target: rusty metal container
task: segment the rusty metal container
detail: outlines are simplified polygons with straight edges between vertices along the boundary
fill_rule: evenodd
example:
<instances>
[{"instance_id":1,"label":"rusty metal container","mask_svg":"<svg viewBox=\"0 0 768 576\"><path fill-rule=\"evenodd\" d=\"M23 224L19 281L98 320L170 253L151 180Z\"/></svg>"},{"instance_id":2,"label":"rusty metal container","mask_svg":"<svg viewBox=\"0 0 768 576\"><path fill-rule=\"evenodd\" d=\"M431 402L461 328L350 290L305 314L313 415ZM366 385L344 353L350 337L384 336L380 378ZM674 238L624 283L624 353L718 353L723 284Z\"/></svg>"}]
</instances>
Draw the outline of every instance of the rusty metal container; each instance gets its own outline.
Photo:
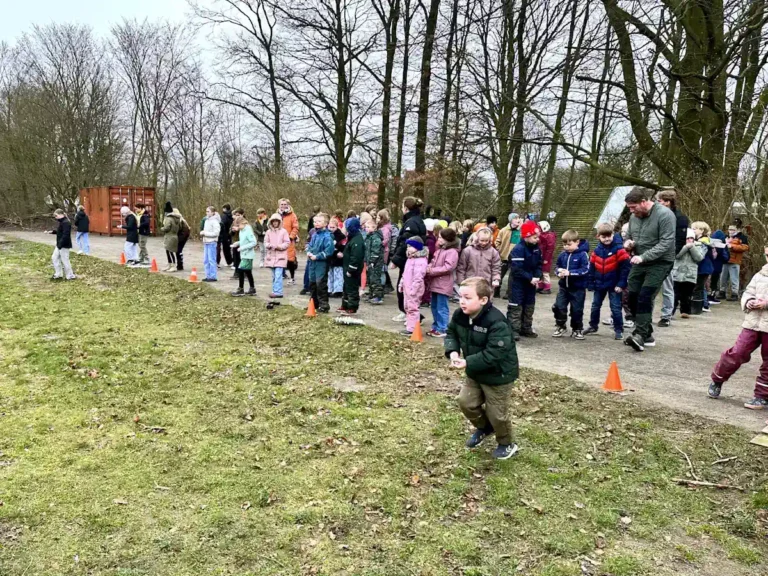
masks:
<instances>
[{"instance_id":1,"label":"rusty metal container","mask_svg":"<svg viewBox=\"0 0 768 576\"><path fill-rule=\"evenodd\" d=\"M117 227L123 222L119 211L123 205L133 209L137 203L144 203L149 211L150 217L150 228L152 236L156 234L155 201L155 188L120 186L82 188L80 192L80 203L84 208L90 219L90 232L111 236L116 235L125 235L126 231Z\"/></svg>"}]
</instances>

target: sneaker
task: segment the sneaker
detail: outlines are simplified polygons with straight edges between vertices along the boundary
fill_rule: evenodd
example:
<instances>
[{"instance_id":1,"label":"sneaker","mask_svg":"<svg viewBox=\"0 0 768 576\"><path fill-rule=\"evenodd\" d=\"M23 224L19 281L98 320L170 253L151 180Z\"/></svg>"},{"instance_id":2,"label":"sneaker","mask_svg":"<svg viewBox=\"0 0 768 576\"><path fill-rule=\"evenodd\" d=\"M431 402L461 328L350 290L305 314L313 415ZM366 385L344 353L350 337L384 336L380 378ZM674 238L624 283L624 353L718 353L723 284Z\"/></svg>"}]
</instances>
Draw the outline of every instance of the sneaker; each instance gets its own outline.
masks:
<instances>
[{"instance_id":1,"label":"sneaker","mask_svg":"<svg viewBox=\"0 0 768 576\"><path fill-rule=\"evenodd\" d=\"M602 324L607 326L611 326L613 325L613 321L612 319L602 320Z\"/></svg>"},{"instance_id":2,"label":"sneaker","mask_svg":"<svg viewBox=\"0 0 768 576\"><path fill-rule=\"evenodd\" d=\"M408 337L412 336L412 332L407 330L404 330L399 332L400 335Z\"/></svg>"},{"instance_id":3,"label":"sneaker","mask_svg":"<svg viewBox=\"0 0 768 576\"><path fill-rule=\"evenodd\" d=\"M552 337L557 338L563 337L567 332L567 329L564 327L558 327L552 335Z\"/></svg>"},{"instance_id":4,"label":"sneaker","mask_svg":"<svg viewBox=\"0 0 768 576\"><path fill-rule=\"evenodd\" d=\"M244 294L247 296L256 296L257 294L255 288L251 288Z\"/></svg>"},{"instance_id":5,"label":"sneaker","mask_svg":"<svg viewBox=\"0 0 768 576\"><path fill-rule=\"evenodd\" d=\"M686 313L681 313L680 317L682 318L680 319L689 319L690 317L690 315Z\"/></svg>"},{"instance_id":6,"label":"sneaker","mask_svg":"<svg viewBox=\"0 0 768 576\"><path fill-rule=\"evenodd\" d=\"M400 313L394 317L392 319L393 322L403 322L406 320L406 316L404 312L403 314L402 312Z\"/></svg>"},{"instance_id":7,"label":"sneaker","mask_svg":"<svg viewBox=\"0 0 768 576\"><path fill-rule=\"evenodd\" d=\"M624 343L628 346L632 347L635 351L640 352L644 351L644 343L642 337L638 335L631 335L625 339Z\"/></svg>"},{"instance_id":8,"label":"sneaker","mask_svg":"<svg viewBox=\"0 0 768 576\"><path fill-rule=\"evenodd\" d=\"M615 332L615 340L623 340L623 332Z\"/></svg>"},{"instance_id":9,"label":"sneaker","mask_svg":"<svg viewBox=\"0 0 768 576\"><path fill-rule=\"evenodd\" d=\"M201 281L203 282L217 282L217 279L211 278L206 278Z\"/></svg>"},{"instance_id":10,"label":"sneaker","mask_svg":"<svg viewBox=\"0 0 768 576\"><path fill-rule=\"evenodd\" d=\"M341 306L335 311L341 313L345 313L347 311L346 307L342 306Z\"/></svg>"},{"instance_id":11,"label":"sneaker","mask_svg":"<svg viewBox=\"0 0 768 576\"><path fill-rule=\"evenodd\" d=\"M377 297L378 298L372 298L367 302L371 305L381 305L383 304L383 300L382 299Z\"/></svg>"},{"instance_id":12,"label":"sneaker","mask_svg":"<svg viewBox=\"0 0 768 576\"><path fill-rule=\"evenodd\" d=\"M268 298L275 299L283 298L283 296L282 294L270 293Z\"/></svg>"},{"instance_id":13,"label":"sneaker","mask_svg":"<svg viewBox=\"0 0 768 576\"><path fill-rule=\"evenodd\" d=\"M59 281L63 280L63 277L61 276L52 276L51 279L53 281Z\"/></svg>"},{"instance_id":14,"label":"sneaker","mask_svg":"<svg viewBox=\"0 0 768 576\"><path fill-rule=\"evenodd\" d=\"M573 338L577 340L583 340L585 339L584 332L583 330L573 330L571 334L571 338Z\"/></svg>"},{"instance_id":15,"label":"sneaker","mask_svg":"<svg viewBox=\"0 0 768 576\"><path fill-rule=\"evenodd\" d=\"M658 325L660 327L670 327L671 325L671 320L667 318L663 318L659 320Z\"/></svg>"},{"instance_id":16,"label":"sneaker","mask_svg":"<svg viewBox=\"0 0 768 576\"><path fill-rule=\"evenodd\" d=\"M655 347L656 343L655 339L652 336L647 339L644 339L644 346L647 347Z\"/></svg>"},{"instance_id":17,"label":"sneaker","mask_svg":"<svg viewBox=\"0 0 768 576\"><path fill-rule=\"evenodd\" d=\"M584 330L583 333L585 335L594 334L598 333L598 327L589 326L589 327Z\"/></svg>"},{"instance_id":18,"label":"sneaker","mask_svg":"<svg viewBox=\"0 0 768 576\"><path fill-rule=\"evenodd\" d=\"M503 445L499 444L493 452L493 458L499 460L505 460L510 458L516 454L520 450L516 444L507 445Z\"/></svg>"},{"instance_id":19,"label":"sneaker","mask_svg":"<svg viewBox=\"0 0 768 576\"><path fill-rule=\"evenodd\" d=\"M236 297L244 296L245 294L242 288L239 288L232 292L231 291L231 296Z\"/></svg>"},{"instance_id":20,"label":"sneaker","mask_svg":"<svg viewBox=\"0 0 768 576\"><path fill-rule=\"evenodd\" d=\"M744 404L745 408L753 410L763 410L768 408L768 399L758 398L754 398Z\"/></svg>"},{"instance_id":21,"label":"sneaker","mask_svg":"<svg viewBox=\"0 0 768 576\"><path fill-rule=\"evenodd\" d=\"M429 330L428 335L437 338L446 338L447 334L445 333L440 332L434 329L430 331Z\"/></svg>"},{"instance_id":22,"label":"sneaker","mask_svg":"<svg viewBox=\"0 0 768 576\"><path fill-rule=\"evenodd\" d=\"M709 296L708 297L708 301L710 305L719 305L721 302L722 301L718 298L712 295L711 295Z\"/></svg>"},{"instance_id":23,"label":"sneaker","mask_svg":"<svg viewBox=\"0 0 768 576\"><path fill-rule=\"evenodd\" d=\"M78 255L82 255L83 253L83 251L81 250L79 250L75 253Z\"/></svg>"},{"instance_id":24,"label":"sneaker","mask_svg":"<svg viewBox=\"0 0 768 576\"><path fill-rule=\"evenodd\" d=\"M302 295L307 295L311 292L309 290L303 289L302 289L299 294Z\"/></svg>"},{"instance_id":25,"label":"sneaker","mask_svg":"<svg viewBox=\"0 0 768 576\"><path fill-rule=\"evenodd\" d=\"M291 285L295 285L295 279L290 279L289 281L288 279L288 284Z\"/></svg>"},{"instance_id":26,"label":"sneaker","mask_svg":"<svg viewBox=\"0 0 768 576\"><path fill-rule=\"evenodd\" d=\"M346 309L340 313L347 316L351 316L356 315L357 311L357 310Z\"/></svg>"},{"instance_id":27,"label":"sneaker","mask_svg":"<svg viewBox=\"0 0 768 576\"><path fill-rule=\"evenodd\" d=\"M711 313L711 309L708 307L704 308L702 308L702 311L706 313Z\"/></svg>"},{"instance_id":28,"label":"sneaker","mask_svg":"<svg viewBox=\"0 0 768 576\"><path fill-rule=\"evenodd\" d=\"M624 323L624 327L626 328L630 328L630 329L635 327L635 323L634 321L629 319L625 319Z\"/></svg>"},{"instance_id":29,"label":"sneaker","mask_svg":"<svg viewBox=\"0 0 768 576\"><path fill-rule=\"evenodd\" d=\"M470 449L475 448L481 444L487 436L493 434L493 429L486 430L476 429L475 431L466 442L465 446Z\"/></svg>"},{"instance_id":30,"label":"sneaker","mask_svg":"<svg viewBox=\"0 0 768 576\"><path fill-rule=\"evenodd\" d=\"M330 312L330 308L328 307L321 307L317 309L318 314L319 313L327 314Z\"/></svg>"},{"instance_id":31,"label":"sneaker","mask_svg":"<svg viewBox=\"0 0 768 576\"><path fill-rule=\"evenodd\" d=\"M713 381L709 384L708 393L709 398L713 399L717 399L720 397L722 388L722 383L718 383Z\"/></svg>"}]
</instances>

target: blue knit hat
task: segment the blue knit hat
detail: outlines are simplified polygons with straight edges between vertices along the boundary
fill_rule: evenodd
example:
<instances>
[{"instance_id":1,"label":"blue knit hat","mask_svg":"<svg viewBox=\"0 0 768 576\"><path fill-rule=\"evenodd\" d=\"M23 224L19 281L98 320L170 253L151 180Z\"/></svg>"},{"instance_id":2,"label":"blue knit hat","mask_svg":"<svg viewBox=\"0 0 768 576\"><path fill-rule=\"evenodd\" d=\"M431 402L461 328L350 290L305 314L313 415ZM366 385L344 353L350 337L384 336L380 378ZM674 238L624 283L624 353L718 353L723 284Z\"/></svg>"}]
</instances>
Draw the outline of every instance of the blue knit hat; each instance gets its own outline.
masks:
<instances>
[{"instance_id":1,"label":"blue knit hat","mask_svg":"<svg viewBox=\"0 0 768 576\"><path fill-rule=\"evenodd\" d=\"M347 232L348 237L351 238L360 233L361 226L360 221L357 217L353 217L346 220L345 219L344 226Z\"/></svg>"},{"instance_id":2,"label":"blue knit hat","mask_svg":"<svg viewBox=\"0 0 768 576\"><path fill-rule=\"evenodd\" d=\"M407 246L414 247L417 251L421 251L424 247L424 245L420 237L416 236L411 238L406 241Z\"/></svg>"}]
</instances>

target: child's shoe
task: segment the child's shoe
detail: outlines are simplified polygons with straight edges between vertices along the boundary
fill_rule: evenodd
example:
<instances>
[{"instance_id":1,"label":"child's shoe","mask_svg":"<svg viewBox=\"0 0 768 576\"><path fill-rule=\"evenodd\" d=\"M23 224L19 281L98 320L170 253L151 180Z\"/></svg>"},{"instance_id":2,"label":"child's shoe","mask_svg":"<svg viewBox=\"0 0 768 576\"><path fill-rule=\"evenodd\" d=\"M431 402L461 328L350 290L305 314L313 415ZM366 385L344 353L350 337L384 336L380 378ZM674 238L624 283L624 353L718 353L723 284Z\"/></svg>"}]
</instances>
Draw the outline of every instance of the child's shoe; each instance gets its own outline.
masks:
<instances>
[{"instance_id":1,"label":"child's shoe","mask_svg":"<svg viewBox=\"0 0 768 576\"><path fill-rule=\"evenodd\" d=\"M407 330L407 329L400 332L400 335L408 337L411 337L413 333L410 331Z\"/></svg>"},{"instance_id":2,"label":"child's shoe","mask_svg":"<svg viewBox=\"0 0 768 576\"><path fill-rule=\"evenodd\" d=\"M627 328L631 329L635 327L635 323L633 320L629 319L625 319L624 323L624 327Z\"/></svg>"},{"instance_id":3,"label":"child's shoe","mask_svg":"<svg viewBox=\"0 0 768 576\"><path fill-rule=\"evenodd\" d=\"M760 398L754 398L743 405L745 408L753 410L763 410L768 408L768 399Z\"/></svg>"},{"instance_id":4,"label":"child's shoe","mask_svg":"<svg viewBox=\"0 0 768 576\"><path fill-rule=\"evenodd\" d=\"M573 330L571 334L571 337L577 340L583 340L585 339L584 332L583 330Z\"/></svg>"},{"instance_id":5,"label":"child's shoe","mask_svg":"<svg viewBox=\"0 0 768 576\"><path fill-rule=\"evenodd\" d=\"M437 338L446 338L447 334L446 333L442 333L434 329L433 329L428 332L428 335Z\"/></svg>"},{"instance_id":6,"label":"child's shoe","mask_svg":"<svg viewBox=\"0 0 768 576\"><path fill-rule=\"evenodd\" d=\"M689 319L690 317L690 315L686 313L681 313L680 317L682 318L680 319Z\"/></svg>"},{"instance_id":7,"label":"child's shoe","mask_svg":"<svg viewBox=\"0 0 768 576\"><path fill-rule=\"evenodd\" d=\"M330 308L328 307L319 307L317 310L318 313L328 314L330 312Z\"/></svg>"},{"instance_id":8,"label":"child's shoe","mask_svg":"<svg viewBox=\"0 0 768 576\"><path fill-rule=\"evenodd\" d=\"M535 331L532 330L528 331L522 331L520 332L520 336L528 338L538 338L538 334ZM520 340L518 338L516 341Z\"/></svg>"},{"instance_id":9,"label":"child's shoe","mask_svg":"<svg viewBox=\"0 0 768 576\"><path fill-rule=\"evenodd\" d=\"M613 326L613 322L612 318L608 318L610 319L603 320L602 323L604 325L609 326Z\"/></svg>"},{"instance_id":10,"label":"child's shoe","mask_svg":"<svg viewBox=\"0 0 768 576\"><path fill-rule=\"evenodd\" d=\"M392 319L393 322L403 322L407 319L405 313L402 312L400 313L394 317Z\"/></svg>"},{"instance_id":11,"label":"child's shoe","mask_svg":"<svg viewBox=\"0 0 768 576\"><path fill-rule=\"evenodd\" d=\"M251 288L244 294L247 296L256 296L257 294L255 288Z\"/></svg>"},{"instance_id":12,"label":"child's shoe","mask_svg":"<svg viewBox=\"0 0 768 576\"><path fill-rule=\"evenodd\" d=\"M713 399L717 399L720 397L722 388L722 383L718 383L713 381L709 384L708 393L709 398Z\"/></svg>"},{"instance_id":13,"label":"child's shoe","mask_svg":"<svg viewBox=\"0 0 768 576\"><path fill-rule=\"evenodd\" d=\"M470 449L479 446L487 436L493 434L493 429L489 427L488 429L476 429L475 431L466 442L465 446Z\"/></svg>"},{"instance_id":14,"label":"child's shoe","mask_svg":"<svg viewBox=\"0 0 768 576\"><path fill-rule=\"evenodd\" d=\"M299 292L299 295L307 295L311 292L309 290L303 289Z\"/></svg>"},{"instance_id":15,"label":"child's shoe","mask_svg":"<svg viewBox=\"0 0 768 576\"><path fill-rule=\"evenodd\" d=\"M708 307L704 307L703 306L702 311L706 313L710 313L711 311L712 310Z\"/></svg>"},{"instance_id":16,"label":"child's shoe","mask_svg":"<svg viewBox=\"0 0 768 576\"><path fill-rule=\"evenodd\" d=\"M654 347L656 346L656 342L653 336L648 337L650 338L644 339L644 346L647 347Z\"/></svg>"},{"instance_id":17,"label":"child's shoe","mask_svg":"<svg viewBox=\"0 0 768 576\"><path fill-rule=\"evenodd\" d=\"M270 293L269 296L269 298L274 299L278 299L283 298L283 296L282 294Z\"/></svg>"},{"instance_id":18,"label":"child's shoe","mask_svg":"<svg viewBox=\"0 0 768 576\"><path fill-rule=\"evenodd\" d=\"M708 295L708 301L710 305L714 304L715 305L721 304L721 300L717 296L716 294L710 294L712 295Z\"/></svg>"},{"instance_id":19,"label":"child's shoe","mask_svg":"<svg viewBox=\"0 0 768 576\"><path fill-rule=\"evenodd\" d=\"M595 334L598 332L598 327L589 326L589 327L584 330L583 333L584 335Z\"/></svg>"},{"instance_id":20,"label":"child's shoe","mask_svg":"<svg viewBox=\"0 0 768 576\"><path fill-rule=\"evenodd\" d=\"M295 280L296 279L292 278L288 280L288 284L291 285L295 285Z\"/></svg>"},{"instance_id":21,"label":"child's shoe","mask_svg":"<svg viewBox=\"0 0 768 576\"><path fill-rule=\"evenodd\" d=\"M383 304L383 300L381 298L375 297L377 298L372 298L367 302L371 305L379 305Z\"/></svg>"},{"instance_id":22,"label":"child's shoe","mask_svg":"<svg viewBox=\"0 0 768 576\"><path fill-rule=\"evenodd\" d=\"M615 340L623 340L623 332L617 332L619 331L615 332Z\"/></svg>"},{"instance_id":23,"label":"child's shoe","mask_svg":"<svg viewBox=\"0 0 768 576\"><path fill-rule=\"evenodd\" d=\"M660 319L657 325L660 327L670 327L671 325L671 320L667 318L664 318ZM684 316L682 317L686 317L688 316Z\"/></svg>"},{"instance_id":24,"label":"child's shoe","mask_svg":"<svg viewBox=\"0 0 768 576\"><path fill-rule=\"evenodd\" d=\"M644 343L643 338L639 335L631 335L625 339L625 345L632 347L635 351L640 352L644 352Z\"/></svg>"},{"instance_id":25,"label":"child's shoe","mask_svg":"<svg viewBox=\"0 0 768 576\"><path fill-rule=\"evenodd\" d=\"M232 292L231 291L231 296L236 297L244 296L245 294L243 289L241 288L239 288Z\"/></svg>"},{"instance_id":26,"label":"child's shoe","mask_svg":"<svg viewBox=\"0 0 768 576\"><path fill-rule=\"evenodd\" d=\"M499 460L505 460L510 458L516 454L519 450L519 447L515 444L507 445L503 445L499 444L493 452L493 458Z\"/></svg>"},{"instance_id":27,"label":"child's shoe","mask_svg":"<svg viewBox=\"0 0 768 576\"><path fill-rule=\"evenodd\" d=\"M552 337L556 338L560 338L567 334L567 328L558 326L554 333L553 332Z\"/></svg>"},{"instance_id":28,"label":"child's shoe","mask_svg":"<svg viewBox=\"0 0 768 576\"><path fill-rule=\"evenodd\" d=\"M344 313L348 310L343 306L341 306L335 311L340 313Z\"/></svg>"}]
</instances>

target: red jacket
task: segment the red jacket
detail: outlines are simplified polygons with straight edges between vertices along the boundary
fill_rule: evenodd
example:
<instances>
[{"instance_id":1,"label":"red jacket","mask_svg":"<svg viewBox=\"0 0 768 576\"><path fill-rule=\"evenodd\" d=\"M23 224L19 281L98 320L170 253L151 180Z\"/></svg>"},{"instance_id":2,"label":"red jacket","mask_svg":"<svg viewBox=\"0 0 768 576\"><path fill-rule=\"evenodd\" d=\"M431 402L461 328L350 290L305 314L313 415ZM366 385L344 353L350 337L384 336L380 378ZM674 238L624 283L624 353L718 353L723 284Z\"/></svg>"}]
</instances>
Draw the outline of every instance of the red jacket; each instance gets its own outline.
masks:
<instances>
[{"instance_id":1,"label":"red jacket","mask_svg":"<svg viewBox=\"0 0 768 576\"><path fill-rule=\"evenodd\" d=\"M554 232L550 230L549 232L542 232L539 237L539 248L542 254L542 271L547 273L551 272L552 264L556 243L556 236Z\"/></svg>"}]
</instances>

